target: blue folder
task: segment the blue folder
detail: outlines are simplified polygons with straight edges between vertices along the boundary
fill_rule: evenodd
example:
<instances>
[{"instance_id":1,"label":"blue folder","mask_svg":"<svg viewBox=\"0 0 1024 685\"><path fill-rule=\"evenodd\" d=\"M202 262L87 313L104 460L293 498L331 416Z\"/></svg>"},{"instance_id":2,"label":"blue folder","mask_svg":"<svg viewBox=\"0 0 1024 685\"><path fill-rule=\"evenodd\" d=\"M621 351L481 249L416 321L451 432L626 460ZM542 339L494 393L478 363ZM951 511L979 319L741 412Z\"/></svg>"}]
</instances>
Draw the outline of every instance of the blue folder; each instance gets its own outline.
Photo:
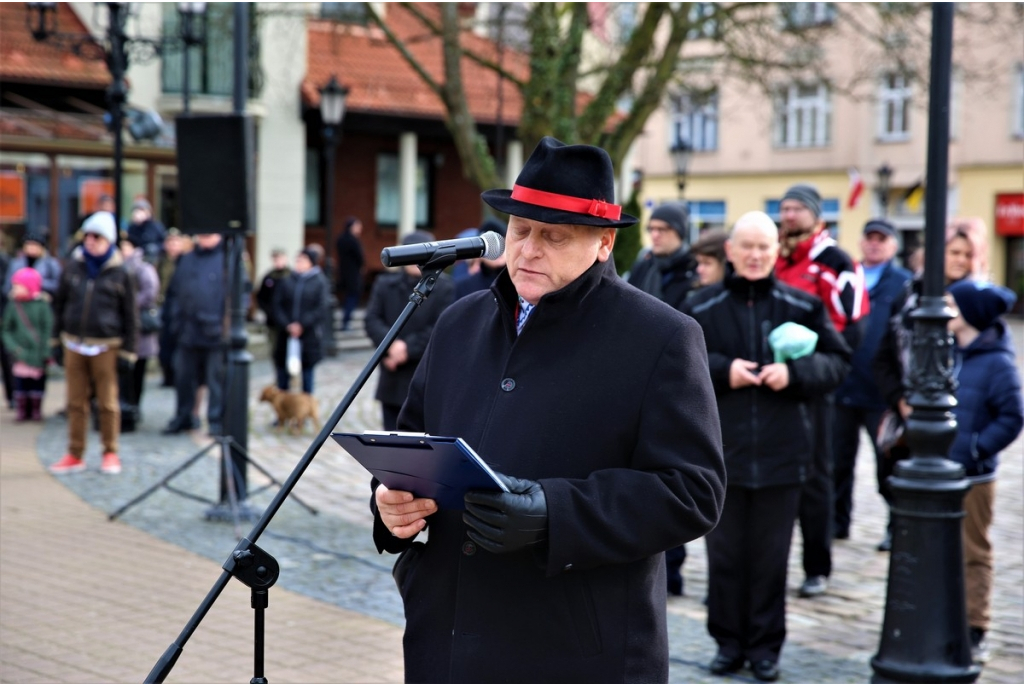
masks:
<instances>
[{"instance_id":1,"label":"blue folder","mask_svg":"<svg viewBox=\"0 0 1024 685\"><path fill-rule=\"evenodd\" d=\"M432 436L420 433L368 432L360 434L348 433L332 433L338 444L389 489L408 491L419 497L434 499L441 509L465 509L463 497L466 491L475 489L508 491L504 484L482 458L461 438Z\"/></svg>"}]
</instances>

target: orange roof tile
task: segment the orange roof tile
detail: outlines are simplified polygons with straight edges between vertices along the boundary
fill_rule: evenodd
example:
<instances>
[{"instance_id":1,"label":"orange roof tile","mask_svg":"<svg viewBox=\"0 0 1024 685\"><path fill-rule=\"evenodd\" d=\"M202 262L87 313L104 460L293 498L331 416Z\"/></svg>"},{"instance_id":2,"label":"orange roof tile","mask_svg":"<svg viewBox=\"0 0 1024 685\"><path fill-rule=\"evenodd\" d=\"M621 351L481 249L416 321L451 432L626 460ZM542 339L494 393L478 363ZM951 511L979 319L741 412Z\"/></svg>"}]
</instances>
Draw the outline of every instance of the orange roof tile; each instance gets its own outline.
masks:
<instances>
[{"instance_id":1,"label":"orange roof tile","mask_svg":"<svg viewBox=\"0 0 1024 685\"><path fill-rule=\"evenodd\" d=\"M29 11L25 3L15 2L0 2L0 80L38 83L81 88L102 88L110 83L110 75L103 60L74 56L68 47L50 42L38 42L33 39L26 21ZM62 33L88 35L87 29L67 3L57 3L57 28Z\"/></svg>"},{"instance_id":2,"label":"orange roof tile","mask_svg":"<svg viewBox=\"0 0 1024 685\"><path fill-rule=\"evenodd\" d=\"M346 104L349 111L433 119L443 119L446 113L442 100L430 89L379 29L371 24L365 27L322 20L311 20L308 29L308 68L302 87L303 101L314 107L319 106L319 90L335 74L339 82L350 89ZM397 4L386 5L385 19L390 29L401 39L427 72L438 82L444 81L442 42L412 14ZM462 61L462 76L470 112L478 122L493 123L497 122L497 92L499 79L497 73L465 57ZM502 121L507 124L517 124L522 110L522 99L518 87L503 79ZM497 48L495 42L464 31L461 42L465 48L492 61L497 61ZM523 79L529 74L527 56L506 47L503 56L503 67ZM426 14L439 20L438 7L433 3L421 3L418 7Z\"/></svg>"}]
</instances>

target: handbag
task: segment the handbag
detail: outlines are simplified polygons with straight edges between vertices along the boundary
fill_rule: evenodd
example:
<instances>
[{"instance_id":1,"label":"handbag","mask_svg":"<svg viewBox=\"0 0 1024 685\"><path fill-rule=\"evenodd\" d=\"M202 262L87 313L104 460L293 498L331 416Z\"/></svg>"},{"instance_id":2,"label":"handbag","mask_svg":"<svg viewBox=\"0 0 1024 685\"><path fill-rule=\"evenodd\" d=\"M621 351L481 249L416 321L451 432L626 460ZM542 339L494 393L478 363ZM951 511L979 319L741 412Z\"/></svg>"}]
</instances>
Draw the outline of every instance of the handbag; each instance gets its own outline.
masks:
<instances>
[{"instance_id":1,"label":"handbag","mask_svg":"<svg viewBox=\"0 0 1024 685\"><path fill-rule=\"evenodd\" d=\"M876 441L879 449L886 457L899 459L906 448L905 433L905 423L899 413L891 409L886 409L880 420Z\"/></svg>"},{"instance_id":2,"label":"handbag","mask_svg":"<svg viewBox=\"0 0 1024 685\"><path fill-rule=\"evenodd\" d=\"M159 308L155 307L145 308L140 310L140 332L143 334L151 334L159 332L161 325L161 312Z\"/></svg>"},{"instance_id":3,"label":"handbag","mask_svg":"<svg viewBox=\"0 0 1024 685\"><path fill-rule=\"evenodd\" d=\"M299 338L289 337L287 341L286 356L286 369L290 376L296 376L300 375L302 370L301 349L301 341Z\"/></svg>"}]
</instances>

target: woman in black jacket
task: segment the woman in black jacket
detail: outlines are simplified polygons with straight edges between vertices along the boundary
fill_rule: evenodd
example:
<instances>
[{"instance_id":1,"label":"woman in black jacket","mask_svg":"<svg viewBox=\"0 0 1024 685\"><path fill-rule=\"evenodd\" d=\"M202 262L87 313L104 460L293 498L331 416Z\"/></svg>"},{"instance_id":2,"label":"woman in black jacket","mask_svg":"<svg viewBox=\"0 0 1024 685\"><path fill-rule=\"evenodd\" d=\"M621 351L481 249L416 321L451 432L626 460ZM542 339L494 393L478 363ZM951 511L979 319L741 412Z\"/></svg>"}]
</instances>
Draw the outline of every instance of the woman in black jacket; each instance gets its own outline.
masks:
<instances>
[{"instance_id":1,"label":"woman in black jacket","mask_svg":"<svg viewBox=\"0 0 1024 685\"><path fill-rule=\"evenodd\" d=\"M273 299L274 323L280 337L274 350L275 366L278 370L277 384L280 389L288 390L290 386L290 377L286 362L289 339L297 339L301 346L301 365L302 391L308 393L313 393L313 369L318 362L323 359L327 335L332 334L330 302L330 285L317 263L317 256L315 252L307 248L296 257L293 273L276 287Z\"/></svg>"},{"instance_id":2,"label":"woman in black jacket","mask_svg":"<svg viewBox=\"0 0 1024 685\"><path fill-rule=\"evenodd\" d=\"M708 629L720 650L709 667L718 675L740 670L748 660L757 679L770 682L779 678L777 663L785 636L785 598L788 555L801 489L815 446L812 404L840 384L849 370L850 349L832 325L819 299L775 280L773 270L778 251L778 229L763 212L750 212L739 219L725 247L733 270L722 283L704 288L687 301L684 311L694 317L703 328L724 437L724 450L728 483L725 507L718 527L706 536L709 566ZM818 335L812 353L784 360L769 342L769 333L784 323L797 323Z\"/></svg>"}]
</instances>

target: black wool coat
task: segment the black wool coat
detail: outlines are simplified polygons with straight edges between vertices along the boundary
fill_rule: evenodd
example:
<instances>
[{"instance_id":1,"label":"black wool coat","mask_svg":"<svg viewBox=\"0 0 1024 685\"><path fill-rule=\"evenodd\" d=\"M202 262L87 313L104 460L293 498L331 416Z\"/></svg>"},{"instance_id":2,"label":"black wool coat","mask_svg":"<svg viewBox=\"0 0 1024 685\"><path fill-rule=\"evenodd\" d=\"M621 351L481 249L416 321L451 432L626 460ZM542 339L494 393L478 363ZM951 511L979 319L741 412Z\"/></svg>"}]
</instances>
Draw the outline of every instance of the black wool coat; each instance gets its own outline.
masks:
<instances>
[{"instance_id":1,"label":"black wool coat","mask_svg":"<svg viewBox=\"0 0 1024 685\"><path fill-rule=\"evenodd\" d=\"M529 552L494 555L469 540L461 511L441 511L429 518L427 544L393 538L376 514L374 536L378 549L404 553L395 568L405 607L405 675L408 682L666 682L668 675L664 551L702 536L715 527L724 503L725 477L719 421L700 328L693 320L623 282L610 262L596 264L571 284L541 299L518 337L514 326L518 298L506 270L490 289L460 299L443 313L416 374L398 422L402 430L463 437L496 471L541 482L548 506L549 542L543 559Z\"/></svg>"},{"instance_id":2,"label":"black wool coat","mask_svg":"<svg viewBox=\"0 0 1024 685\"><path fill-rule=\"evenodd\" d=\"M838 387L850 369L851 351L842 336L837 333L821 301L815 297L778 281L774 276L753 282L730 273L724 282L703 288L685 303L684 311L695 318L704 331L711 372L723 426L728 426L724 447L730 487L755 488L801 484L807 477L818 433L815 408L826 394ZM729 387L730 364L737 358L756 362L759 368L775 361L768 338L771 331L786 322L799 323L818 334L816 349L809 355L786 362L790 378L789 386L779 392L764 386Z\"/></svg>"},{"instance_id":3,"label":"black wool coat","mask_svg":"<svg viewBox=\"0 0 1024 685\"><path fill-rule=\"evenodd\" d=\"M454 288L451 279L445 274L441 274L430 295L412 314L397 337L406 343L409 360L391 372L383 366L379 366L379 381L375 398L383 403L399 406L405 401L410 383L426 348L432 332L442 312L452 303ZM366 332L375 345L379 345L406 306L419 279L401 272L385 273L375 279L366 310L365 321Z\"/></svg>"},{"instance_id":4,"label":"black wool coat","mask_svg":"<svg viewBox=\"0 0 1024 685\"><path fill-rule=\"evenodd\" d=\"M333 335L330 287L328 279L317 266L304 274L293 273L279 282L275 288L272 302L274 315L273 320L278 336L278 342L273 351L275 364L280 367L285 366L286 361L288 332L286 328L289 323L298 322L303 330L300 337L302 366L308 369L324 358L328 335Z\"/></svg>"}]
</instances>

